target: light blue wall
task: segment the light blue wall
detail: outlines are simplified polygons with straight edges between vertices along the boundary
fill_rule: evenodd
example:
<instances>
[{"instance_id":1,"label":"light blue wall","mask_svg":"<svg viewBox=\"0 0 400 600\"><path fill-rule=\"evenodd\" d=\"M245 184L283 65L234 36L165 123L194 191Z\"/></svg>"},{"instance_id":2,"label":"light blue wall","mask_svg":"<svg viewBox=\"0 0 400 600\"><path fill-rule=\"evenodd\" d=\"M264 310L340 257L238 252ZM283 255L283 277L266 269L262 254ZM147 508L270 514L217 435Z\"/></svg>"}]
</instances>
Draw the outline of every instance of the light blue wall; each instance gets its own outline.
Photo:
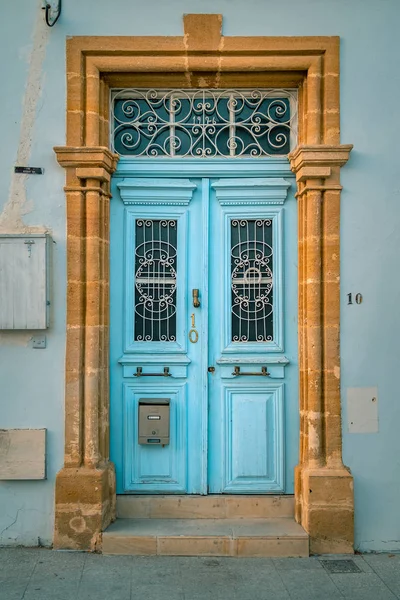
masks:
<instances>
[{"instance_id":1,"label":"light blue wall","mask_svg":"<svg viewBox=\"0 0 400 600\"><path fill-rule=\"evenodd\" d=\"M37 47L46 46L45 60L33 76L34 85L41 84L35 107L36 119L31 131L20 132L24 95L29 73L28 58L36 19L42 19L39 0L16 0L0 4L0 53L8 59L0 62L1 99L0 194L0 216L9 196L11 175L20 140L24 145L32 137L30 165L45 167L45 175L28 177L26 201L17 193L17 209L4 221L10 230L22 230L16 215L29 211L22 219L27 226L48 228L53 236L53 318L46 350L32 350L29 345L29 334L0 334L0 427L48 427L48 480L44 482L0 482L0 543L26 544L50 543L52 537L54 476L62 464L63 444L63 382L65 307L65 218L62 170L56 163L51 147L65 143L65 36L70 35L182 35L182 13L199 12L219 12L224 14L224 35L341 35L341 80L342 142L355 145L349 164L341 171L344 188L342 207L342 374L344 417L344 458L354 474L356 509L356 547L362 550L400 550L400 459L398 370L400 330L399 316L400 280L398 276L400 224L400 186L398 180L398 144L400 129L397 106L400 90L398 26L400 11L399 0L279 0L201 0L155 0L145 3L134 0L65 0L62 17L55 27L36 36ZM347 434L346 388L378 387L379 434ZM362 305L346 306L347 292L361 292L365 298Z\"/></svg>"}]
</instances>

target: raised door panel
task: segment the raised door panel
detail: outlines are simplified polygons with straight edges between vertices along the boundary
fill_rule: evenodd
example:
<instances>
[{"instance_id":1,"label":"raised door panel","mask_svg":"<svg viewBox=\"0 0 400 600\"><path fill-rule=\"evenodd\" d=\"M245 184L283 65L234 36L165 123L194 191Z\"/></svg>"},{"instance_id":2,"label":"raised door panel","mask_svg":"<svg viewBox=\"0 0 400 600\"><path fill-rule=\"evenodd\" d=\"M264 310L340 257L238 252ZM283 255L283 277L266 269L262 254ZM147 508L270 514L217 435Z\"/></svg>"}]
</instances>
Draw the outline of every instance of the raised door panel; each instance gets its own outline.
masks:
<instances>
[{"instance_id":1,"label":"raised door panel","mask_svg":"<svg viewBox=\"0 0 400 600\"><path fill-rule=\"evenodd\" d=\"M225 401L224 405L223 420L225 427L223 438L225 442L223 450L223 462L225 466L223 492L238 493L251 491L258 492L283 491L284 486L283 469L283 463L280 459L283 455L283 384L274 387L254 385L250 387L226 387L224 391Z\"/></svg>"}]
</instances>

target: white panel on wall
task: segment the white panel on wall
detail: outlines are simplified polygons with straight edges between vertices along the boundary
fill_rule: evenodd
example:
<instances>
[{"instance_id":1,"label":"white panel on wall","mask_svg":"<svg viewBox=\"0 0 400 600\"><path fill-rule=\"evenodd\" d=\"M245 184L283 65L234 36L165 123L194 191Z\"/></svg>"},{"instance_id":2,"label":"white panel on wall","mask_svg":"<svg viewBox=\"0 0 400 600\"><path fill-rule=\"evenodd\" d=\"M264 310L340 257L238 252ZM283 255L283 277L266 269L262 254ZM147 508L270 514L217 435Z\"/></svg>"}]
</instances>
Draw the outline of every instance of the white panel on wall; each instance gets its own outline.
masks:
<instances>
[{"instance_id":1,"label":"white panel on wall","mask_svg":"<svg viewBox=\"0 0 400 600\"><path fill-rule=\"evenodd\" d=\"M0 329L44 329L48 327L48 313L49 261L50 239L47 234L34 234L32 235L0 235Z\"/></svg>"},{"instance_id":2,"label":"white panel on wall","mask_svg":"<svg viewBox=\"0 0 400 600\"><path fill-rule=\"evenodd\" d=\"M357 388L347 388L347 407L348 429L348 433L376 433L379 431L378 422L378 391L376 387L361 387Z\"/></svg>"},{"instance_id":3,"label":"white panel on wall","mask_svg":"<svg viewBox=\"0 0 400 600\"><path fill-rule=\"evenodd\" d=\"M45 457L46 429L6 429L0 431L0 480L30 480L45 479L46 475L45 470Z\"/></svg>"}]
</instances>

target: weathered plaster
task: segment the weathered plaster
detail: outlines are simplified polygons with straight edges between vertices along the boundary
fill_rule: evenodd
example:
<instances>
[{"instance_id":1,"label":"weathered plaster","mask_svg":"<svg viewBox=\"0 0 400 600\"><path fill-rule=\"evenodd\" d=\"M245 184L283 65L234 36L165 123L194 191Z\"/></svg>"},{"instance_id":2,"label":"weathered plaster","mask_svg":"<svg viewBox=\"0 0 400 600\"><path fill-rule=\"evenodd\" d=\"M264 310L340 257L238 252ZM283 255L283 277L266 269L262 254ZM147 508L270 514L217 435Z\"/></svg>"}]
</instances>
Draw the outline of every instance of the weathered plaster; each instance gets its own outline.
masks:
<instances>
[{"instance_id":1,"label":"weathered plaster","mask_svg":"<svg viewBox=\"0 0 400 600\"><path fill-rule=\"evenodd\" d=\"M24 47L23 52L29 65L27 81L23 98L19 140L15 164L19 166L28 166L31 155L32 146L35 123L39 101L42 93L43 67L49 35L49 31L43 19L42 0L36 0L37 8L32 40L32 45L29 51ZM36 227L29 226L24 223L24 216L34 210L34 201L27 198L27 185L28 175L15 174L12 170L8 199L0 215L0 233L22 233L47 232L46 228L40 226Z\"/></svg>"},{"instance_id":2,"label":"weathered plaster","mask_svg":"<svg viewBox=\"0 0 400 600\"><path fill-rule=\"evenodd\" d=\"M57 44L60 30L50 30L44 24L40 0L20 2L0 2L0 51L4 59L0 66L3 91L1 98L0 223L2 233L50 232L57 243L52 244L51 261L50 327L46 330L47 348L39 350L33 349L31 339L35 331L0 331L0 413L1 427L7 429L46 428L48 432L46 467L47 480L0 481L0 545L51 545L53 536L54 492L55 475L62 465L65 331L65 212L61 178L50 150L53 146L52 137L59 139L64 135L63 106L64 40L60 38L58 51ZM30 166L45 167L44 175L14 176L13 169L20 161ZM57 96L60 100L59 116L55 110ZM44 77L45 72L51 72L51 77Z\"/></svg>"}]
</instances>

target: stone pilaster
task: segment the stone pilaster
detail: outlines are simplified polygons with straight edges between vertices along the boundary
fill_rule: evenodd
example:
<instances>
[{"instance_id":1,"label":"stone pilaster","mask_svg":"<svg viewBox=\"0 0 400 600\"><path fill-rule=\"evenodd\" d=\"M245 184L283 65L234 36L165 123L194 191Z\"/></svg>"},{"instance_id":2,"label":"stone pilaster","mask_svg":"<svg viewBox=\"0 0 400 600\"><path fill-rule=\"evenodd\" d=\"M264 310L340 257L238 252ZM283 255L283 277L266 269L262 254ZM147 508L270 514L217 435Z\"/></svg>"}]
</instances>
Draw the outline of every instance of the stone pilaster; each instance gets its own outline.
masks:
<instances>
[{"instance_id":1,"label":"stone pilaster","mask_svg":"<svg viewBox=\"0 0 400 600\"><path fill-rule=\"evenodd\" d=\"M115 481L114 466L109 462L108 423L109 388L108 381L108 296L109 280L108 271L110 178L116 167L117 158L106 148L98 147L64 147L55 149L58 161L67 171L66 199L67 205L67 269L68 273L67 310L66 384L65 393L66 420L65 435L65 463L56 480L56 495L54 544L56 548L98 549L101 531L115 518Z\"/></svg>"},{"instance_id":2,"label":"stone pilaster","mask_svg":"<svg viewBox=\"0 0 400 600\"><path fill-rule=\"evenodd\" d=\"M300 364L300 407L302 424L300 442L300 459L296 471L296 518L310 535L310 550L315 553L353 552L354 529L353 482L350 472L342 463L339 326L340 320L340 230L340 169L348 160L352 146L305 145L297 147L289 156L292 169L295 173L298 186L297 192L300 228L299 241L299 342Z\"/></svg>"}]
</instances>

